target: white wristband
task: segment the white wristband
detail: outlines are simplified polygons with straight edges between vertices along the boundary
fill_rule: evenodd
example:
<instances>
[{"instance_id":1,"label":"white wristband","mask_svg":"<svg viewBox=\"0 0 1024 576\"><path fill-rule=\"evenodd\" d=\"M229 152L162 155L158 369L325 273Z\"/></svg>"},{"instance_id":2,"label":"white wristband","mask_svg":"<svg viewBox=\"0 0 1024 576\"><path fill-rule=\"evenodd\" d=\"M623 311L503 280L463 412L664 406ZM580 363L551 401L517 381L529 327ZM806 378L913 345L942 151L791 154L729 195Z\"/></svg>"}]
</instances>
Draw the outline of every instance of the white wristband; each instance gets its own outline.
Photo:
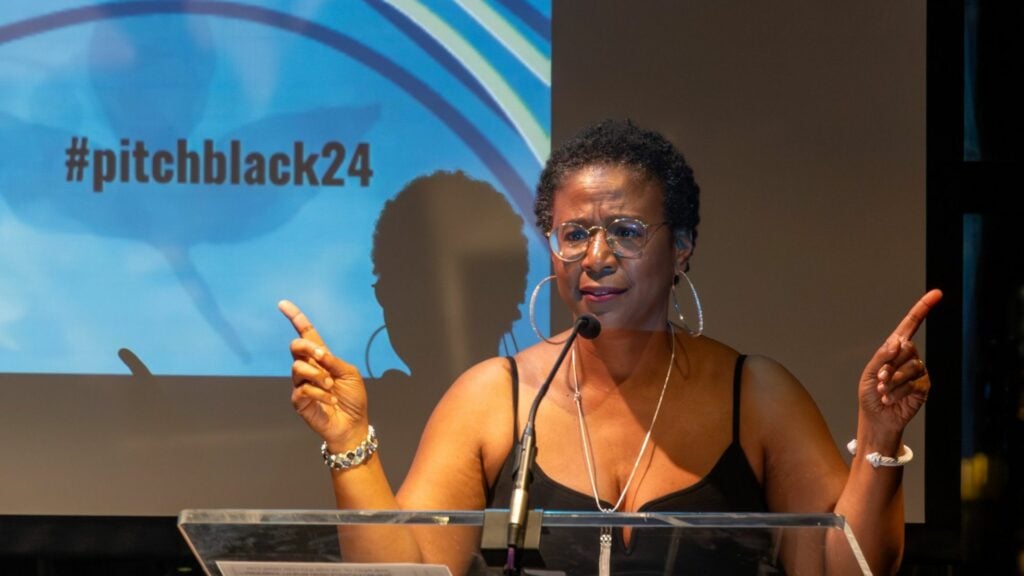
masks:
<instances>
[{"instance_id":1,"label":"white wristband","mask_svg":"<svg viewBox=\"0 0 1024 576\"><path fill-rule=\"evenodd\" d=\"M900 467L913 460L913 453L911 449L904 444L901 449L897 457L882 456L879 452L873 452L866 455L865 458L873 467ZM847 444L847 448L851 455L855 455L857 448L857 441L854 439Z\"/></svg>"}]
</instances>

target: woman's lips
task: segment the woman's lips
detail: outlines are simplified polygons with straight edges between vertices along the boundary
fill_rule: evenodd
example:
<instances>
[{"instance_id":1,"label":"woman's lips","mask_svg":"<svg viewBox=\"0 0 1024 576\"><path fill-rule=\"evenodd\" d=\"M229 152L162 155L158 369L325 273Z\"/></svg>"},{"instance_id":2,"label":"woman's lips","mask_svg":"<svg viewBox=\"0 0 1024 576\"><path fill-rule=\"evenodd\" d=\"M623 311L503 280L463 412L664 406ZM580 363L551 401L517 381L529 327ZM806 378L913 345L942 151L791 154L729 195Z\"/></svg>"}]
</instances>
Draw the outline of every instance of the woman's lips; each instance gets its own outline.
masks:
<instances>
[{"instance_id":1,"label":"woman's lips","mask_svg":"<svg viewBox=\"0 0 1024 576\"><path fill-rule=\"evenodd\" d=\"M605 287L593 287L589 288L581 288L580 291L584 300L594 303L600 303L612 300L626 291L625 289Z\"/></svg>"}]
</instances>

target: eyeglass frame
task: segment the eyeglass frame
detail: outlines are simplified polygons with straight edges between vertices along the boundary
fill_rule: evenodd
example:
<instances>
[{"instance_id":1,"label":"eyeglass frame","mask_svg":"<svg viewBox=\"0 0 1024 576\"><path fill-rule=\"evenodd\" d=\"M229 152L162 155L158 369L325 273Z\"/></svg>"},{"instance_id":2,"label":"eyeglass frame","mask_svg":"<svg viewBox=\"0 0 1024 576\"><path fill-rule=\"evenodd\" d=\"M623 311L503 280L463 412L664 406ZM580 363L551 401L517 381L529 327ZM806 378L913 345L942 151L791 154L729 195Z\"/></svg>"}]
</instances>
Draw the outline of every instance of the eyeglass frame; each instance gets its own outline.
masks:
<instances>
[{"instance_id":1,"label":"eyeglass frame","mask_svg":"<svg viewBox=\"0 0 1024 576\"><path fill-rule=\"evenodd\" d=\"M564 262L575 262L583 259L592 241L595 237L594 230L599 229L604 233L606 242L616 257L628 259L637 259L642 258L647 244L657 229L670 223L665 221L650 225L638 218L627 216L615 217L606 223L587 227L580 223L571 220L562 222L544 234L548 239L549 248L554 256ZM613 236L609 236L607 228L623 220L632 221L640 224L644 235L643 244L636 255L630 256L618 253L618 241ZM553 232L567 224L574 224L586 231L588 235L584 249L580 252L579 256L571 259L563 257L556 249L553 243L558 241L553 237Z\"/></svg>"}]
</instances>

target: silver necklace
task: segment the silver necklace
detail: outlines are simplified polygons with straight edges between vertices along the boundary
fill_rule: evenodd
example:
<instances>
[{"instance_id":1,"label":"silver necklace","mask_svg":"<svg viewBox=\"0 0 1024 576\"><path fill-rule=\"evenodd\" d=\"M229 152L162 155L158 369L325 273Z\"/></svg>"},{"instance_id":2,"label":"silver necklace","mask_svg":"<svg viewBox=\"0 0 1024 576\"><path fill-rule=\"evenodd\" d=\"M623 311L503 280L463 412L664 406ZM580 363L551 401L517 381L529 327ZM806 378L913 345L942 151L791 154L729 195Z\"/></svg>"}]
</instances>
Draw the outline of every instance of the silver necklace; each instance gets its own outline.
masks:
<instances>
[{"instance_id":1,"label":"silver necklace","mask_svg":"<svg viewBox=\"0 0 1024 576\"><path fill-rule=\"evenodd\" d=\"M671 356L663 385L655 411L627 481L619 497L614 506L609 508L602 506L596 482L596 472L591 455L591 449L588 432L582 409L582 397L580 389L576 365L576 351L574 346L571 354L571 365L574 388L574 401L577 411L579 427L587 469L589 479L597 508L603 513L612 513L618 510L622 504L641 462L652 435L653 429L657 420L674 364L675 352L674 330L670 322ZM609 576L610 570L611 528L602 527L600 537L599 574L603 576Z\"/></svg>"}]
</instances>

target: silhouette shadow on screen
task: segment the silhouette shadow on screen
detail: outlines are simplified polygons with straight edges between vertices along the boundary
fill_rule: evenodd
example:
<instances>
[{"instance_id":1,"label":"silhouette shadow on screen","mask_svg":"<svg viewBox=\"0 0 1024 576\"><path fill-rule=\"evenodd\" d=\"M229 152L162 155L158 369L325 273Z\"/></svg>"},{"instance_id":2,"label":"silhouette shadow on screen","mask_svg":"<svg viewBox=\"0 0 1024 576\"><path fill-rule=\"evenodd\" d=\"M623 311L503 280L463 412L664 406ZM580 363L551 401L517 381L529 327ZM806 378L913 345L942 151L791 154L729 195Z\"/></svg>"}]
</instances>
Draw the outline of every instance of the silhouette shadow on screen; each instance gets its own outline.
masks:
<instances>
[{"instance_id":1,"label":"silhouette shadow on screen","mask_svg":"<svg viewBox=\"0 0 1024 576\"><path fill-rule=\"evenodd\" d=\"M397 486L405 476L424 426L434 406L460 373L474 364L499 353L503 339L520 316L519 305L523 302L528 268L527 240L523 233L523 221L501 193L485 182L472 179L461 172L439 172L413 180L382 209L374 234L373 253L376 297L383 310L385 325L366 347L382 345L384 335L409 369L409 374L393 369L377 375L368 363L367 385L371 420L385 439L381 457L390 480ZM506 341L504 351L511 351Z\"/></svg>"}]
</instances>

